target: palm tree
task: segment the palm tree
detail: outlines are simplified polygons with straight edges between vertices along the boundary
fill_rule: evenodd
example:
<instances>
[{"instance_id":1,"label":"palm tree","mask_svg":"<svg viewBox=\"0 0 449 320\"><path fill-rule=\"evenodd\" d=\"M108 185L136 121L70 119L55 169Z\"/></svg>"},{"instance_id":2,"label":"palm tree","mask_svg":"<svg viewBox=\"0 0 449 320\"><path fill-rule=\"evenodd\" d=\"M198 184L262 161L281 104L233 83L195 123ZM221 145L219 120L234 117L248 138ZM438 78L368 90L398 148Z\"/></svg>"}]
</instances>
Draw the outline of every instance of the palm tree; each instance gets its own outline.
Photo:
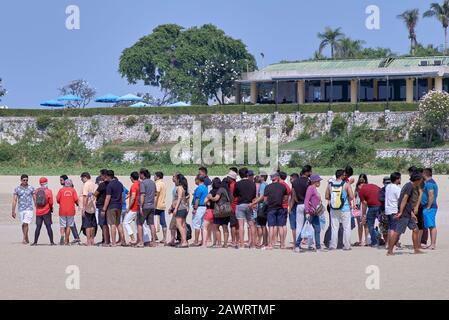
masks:
<instances>
[{"instance_id":1,"label":"palm tree","mask_svg":"<svg viewBox=\"0 0 449 320\"><path fill-rule=\"evenodd\" d=\"M318 33L318 37L321 41L318 53L319 51L320 55L325 47L330 46L331 50L331 57L333 60L334 56L334 52L337 51L338 47L338 43L341 38L344 37L344 33L341 32L341 28L336 28L338 29L333 30L329 27L326 27L324 33Z\"/></svg>"},{"instance_id":2,"label":"palm tree","mask_svg":"<svg viewBox=\"0 0 449 320\"><path fill-rule=\"evenodd\" d=\"M445 41L444 51L446 55L447 54L448 46L448 37L447 30L449 26L449 0L444 0L442 5L441 5L437 3L432 3L430 6L430 10L426 11L423 15L423 17L434 17L438 19L438 20L442 25L444 29Z\"/></svg>"},{"instance_id":3,"label":"palm tree","mask_svg":"<svg viewBox=\"0 0 449 320\"><path fill-rule=\"evenodd\" d=\"M360 56L361 52L363 49L363 44L366 42L362 40L352 40L352 39L348 37L343 37L345 38L340 39L338 43L337 50L337 56L340 58L355 58L359 56Z\"/></svg>"},{"instance_id":4,"label":"palm tree","mask_svg":"<svg viewBox=\"0 0 449 320\"><path fill-rule=\"evenodd\" d=\"M401 14L397 16L397 18L403 20L408 30L409 34L409 38L411 42L410 51L413 56L415 54L415 50L417 43L417 39L415 29L417 25L419 18L419 9L410 9L412 10L407 10L405 11Z\"/></svg>"}]
</instances>

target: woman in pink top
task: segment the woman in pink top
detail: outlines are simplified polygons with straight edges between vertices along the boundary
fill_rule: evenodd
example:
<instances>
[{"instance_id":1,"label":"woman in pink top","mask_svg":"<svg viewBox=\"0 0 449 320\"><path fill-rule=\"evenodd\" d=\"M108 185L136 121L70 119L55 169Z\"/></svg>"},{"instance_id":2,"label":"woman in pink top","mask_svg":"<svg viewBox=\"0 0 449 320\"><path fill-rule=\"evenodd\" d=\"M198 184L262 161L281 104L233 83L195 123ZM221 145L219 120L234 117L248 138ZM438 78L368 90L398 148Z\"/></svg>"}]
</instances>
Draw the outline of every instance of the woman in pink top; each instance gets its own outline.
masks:
<instances>
[{"instance_id":1,"label":"woman in pink top","mask_svg":"<svg viewBox=\"0 0 449 320\"><path fill-rule=\"evenodd\" d=\"M305 211L307 220L311 223L314 229L315 233L315 238L316 250L321 250L320 237L320 233L321 229L320 224L320 220L318 215L315 215L315 211L321 203L321 197L318 191L322 179L319 175L315 174L310 177L311 183L306 192L304 203ZM309 245L309 249L313 249L310 244Z\"/></svg>"}]
</instances>

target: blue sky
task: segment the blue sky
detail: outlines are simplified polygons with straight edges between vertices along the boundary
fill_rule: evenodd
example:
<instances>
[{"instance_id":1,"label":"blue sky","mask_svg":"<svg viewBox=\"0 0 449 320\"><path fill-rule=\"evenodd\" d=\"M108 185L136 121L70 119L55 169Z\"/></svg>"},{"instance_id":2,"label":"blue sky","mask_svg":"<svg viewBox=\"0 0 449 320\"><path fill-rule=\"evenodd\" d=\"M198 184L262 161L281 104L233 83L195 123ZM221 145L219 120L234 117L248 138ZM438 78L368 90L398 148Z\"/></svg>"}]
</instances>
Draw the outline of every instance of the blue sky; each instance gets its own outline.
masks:
<instances>
[{"instance_id":1,"label":"blue sky","mask_svg":"<svg viewBox=\"0 0 449 320\"><path fill-rule=\"evenodd\" d=\"M342 27L344 32L352 38L365 40L367 46L377 46L390 47L395 53L406 53L409 49L408 33L403 23L395 17L406 9L417 8L423 13L433 1L421 0L346 0L342 1L328 0L167 0L38 0L2 0L0 4L0 76L3 80L5 88L10 92L0 102L12 108L35 107L44 100L58 97L57 89L71 80L81 78L88 80L97 90L99 94L113 93L119 95L140 92L150 92L155 94L155 90L139 85L130 85L117 73L119 57L123 49L130 46L159 24L174 23L187 27L209 23L215 24L231 36L243 40L250 52L256 56L260 67L286 59L293 60L309 58L318 47L317 32L324 30L325 26ZM441 45L444 41L442 26L435 19L421 19L417 29L418 41L427 44ZM81 30L68 31L65 26L66 16L65 10L68 5L78 5L81 13ZM381 30L368 30L365 26L365 7L376 4L380 9ZM260 55L261 51L266 55L264 61Z\"/></svg>"}]
</instances>

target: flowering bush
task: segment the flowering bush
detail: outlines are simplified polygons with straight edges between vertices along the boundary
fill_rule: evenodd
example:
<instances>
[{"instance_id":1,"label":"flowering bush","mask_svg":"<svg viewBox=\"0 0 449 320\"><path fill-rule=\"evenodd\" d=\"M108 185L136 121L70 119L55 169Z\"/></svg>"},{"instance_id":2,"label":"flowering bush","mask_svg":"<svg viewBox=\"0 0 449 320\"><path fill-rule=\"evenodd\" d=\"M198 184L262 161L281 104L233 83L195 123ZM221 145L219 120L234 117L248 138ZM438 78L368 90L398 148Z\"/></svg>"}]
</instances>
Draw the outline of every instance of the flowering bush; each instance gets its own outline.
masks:
<instances>
[{"instance_id":1,"label":"flowering bush","mask_svg":"<svg viewBox=\"0 0 449 320\"><path fill-rule=\"evenodd\" d=\"M443 91L432 90L421 99L418 110L418 115L412 123L410 135L412 141L416 144L427 146L431 146L436 142L443 140L446 132L449 127L448 118L449 120L449 94Z\"/></svg>"}]
</instances>

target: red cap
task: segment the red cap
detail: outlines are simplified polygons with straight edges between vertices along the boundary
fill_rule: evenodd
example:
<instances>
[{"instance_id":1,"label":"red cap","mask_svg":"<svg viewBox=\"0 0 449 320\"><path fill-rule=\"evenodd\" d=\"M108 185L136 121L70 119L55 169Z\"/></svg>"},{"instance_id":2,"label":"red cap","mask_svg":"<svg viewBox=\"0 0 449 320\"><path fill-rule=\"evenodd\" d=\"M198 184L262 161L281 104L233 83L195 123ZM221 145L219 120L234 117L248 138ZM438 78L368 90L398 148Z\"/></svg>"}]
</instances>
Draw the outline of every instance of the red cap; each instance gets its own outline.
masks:
<instances>
[{"instance_id":1,"label":"red cap","mask_svg":"<svg viewBox=\"0 0 449 320\"><path fill-rule=\"evenodd\" d=\"M41 177L39 181L40 184L44 184L48 182L48 179L44 177Z\"/></svg>"}]
</instances>

